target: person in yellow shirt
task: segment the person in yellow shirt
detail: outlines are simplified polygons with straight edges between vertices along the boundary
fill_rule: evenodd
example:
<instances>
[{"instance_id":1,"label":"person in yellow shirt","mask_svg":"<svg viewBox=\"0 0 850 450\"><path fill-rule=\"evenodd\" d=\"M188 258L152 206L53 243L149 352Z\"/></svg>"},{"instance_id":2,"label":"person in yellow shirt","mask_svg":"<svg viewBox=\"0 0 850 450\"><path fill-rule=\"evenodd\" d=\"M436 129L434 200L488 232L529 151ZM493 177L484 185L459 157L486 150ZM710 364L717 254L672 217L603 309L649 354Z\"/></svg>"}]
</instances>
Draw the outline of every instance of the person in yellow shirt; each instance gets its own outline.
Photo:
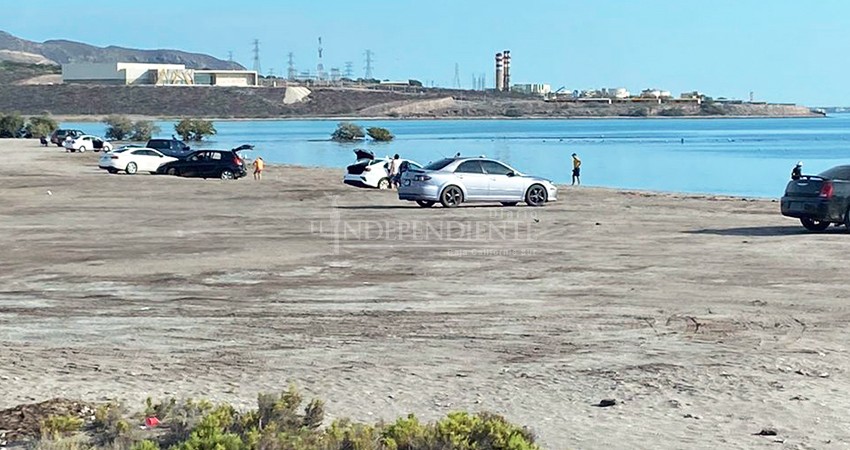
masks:
<instances>
[{"instance_id":1,"label":"person in yellow shirt","mask_svg":"<svg viewBox=\"0 0 850 450\"><path fill-rule=\"evenodd\" d=\"M255 180L261 180L264 167L264 162L262 158L258 156L254 161L253 164L254 171L253 174Z\"/></svg>"},{"instance_id":2,"label":"person in yellow shirt","mask_svg":"<svg viewBox=\"0 0 850 450\"><path fill-rule=\"evenodd\" d=\"M580 185L580 171L581 161L578 157L576 153L573 153L572 156L573 167L572 176L572 185L576 185L576 184Z\"/></svg>"}]
</instances>

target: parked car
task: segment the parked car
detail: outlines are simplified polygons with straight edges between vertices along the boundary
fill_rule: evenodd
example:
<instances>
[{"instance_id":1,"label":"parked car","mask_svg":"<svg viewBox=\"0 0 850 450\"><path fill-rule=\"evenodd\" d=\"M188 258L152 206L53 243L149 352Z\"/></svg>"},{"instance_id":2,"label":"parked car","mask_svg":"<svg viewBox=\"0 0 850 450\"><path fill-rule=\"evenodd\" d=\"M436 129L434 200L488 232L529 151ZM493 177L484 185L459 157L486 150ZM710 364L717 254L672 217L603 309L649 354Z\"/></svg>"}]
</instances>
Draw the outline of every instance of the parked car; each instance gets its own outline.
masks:
<instances>
[{"instance_id":1,"label":"parked car","mask_svg":"<svg viewBox=\"0 0 850 450\"><path fill-rule=\"evenodd\" d=\"M50 142L60 147L63 147L65 139L69 136L73 137L80 136L85 134L83 131L74 129L58 129L54 130L50 137Z\"/></svg>"},{"instance_id":2,"label":"parked car","mask_svg":"<svg viewBox=\"0 0 850 450\"><path fill-rule=\"evenodd\" d=\"M830 224L845 225L850 231L850 165L843 165L831 168L817 175L801 175L798 179L789 181L780 202L782 215L799 219L803 226L810 231L824 231Z\"/></svg>"},{"instance_id":3,"label":"parked car","mask_svg":"<svg viewBox=\"0 0 850 450\"><path fill-rule=\"evenodd\" d=\"M157 150L167 156L178 158L186 157L191 151L190 146L187 145L182 141L175 139L150 139L144 147Z\"/></svg>"},{"instance_id":4,"label":"parked car","mask_svg":"<svg viewBox=\"0 0 850 450\"><path fill-rule=\"evenodd\" d=\"M385 189L391 188L391 181L389 175L390 158L375 158L373 153L365 150L357 149L355 153L357 159L355 163L347 167L343 180L344 183L352 186ZM416 162L405 159L399 159L400 167L413 168L421 168L422 166Z\"/></svg>"},{"instance_id":5,"label":"parked car","mask_svg":"<svg viewBox=\"0 0 850 450\"><path fill-rule=\"evenodd\" d=\"M184 158L167 163L159 167L157 172L172 175L188 177L219 178L224 180L237 179L245 176L247 172L243 159L239 156L238 151L245 148L243 147L231 150L196 150Z\"/></svg>"},{"instance_id":6,"label":"parked car","mask_svg":"<svg viewBox=\"0 0 850 450\"><path fill-rule=\"evenodd\" d=\"M66 150L70 152L84 152L88 150L100 151L102 150L108 152L113 150L113 146L109 142L102 138L91 135L80 135L75 137L68 135L63 144Z\"/></svg>"},{"instance_id":7,"label":"parked car","mask_svg":"<svg viewBox=\"0 0 850 450\"><path fill-rule=\"evenodd\" d=\"M123 170L129 175L135 174L139 171L149 172L155 174L161 165L177 160L177 158L167 156L154 149L126 146L104 154L100 157L99 167L113 174Z\"/></svg>"},{"instance_id":8,"label":"parked car","mask_svg":"<svg viewBox=\"0 0 850 450\"><path fill-rule=\"evenodd\" d=\"M402 175L398 195L401 200L415 201L420 207L431 207L438 201L445 207L455 207L464 202L498 202L505 206L513 206L523 201L532 206L541 206L557 199L557 188L550 180L526 175L499 161L482 157L469 158L465 157L443 158L420 169L411 169Z\"/></svg>"}]
</instances>

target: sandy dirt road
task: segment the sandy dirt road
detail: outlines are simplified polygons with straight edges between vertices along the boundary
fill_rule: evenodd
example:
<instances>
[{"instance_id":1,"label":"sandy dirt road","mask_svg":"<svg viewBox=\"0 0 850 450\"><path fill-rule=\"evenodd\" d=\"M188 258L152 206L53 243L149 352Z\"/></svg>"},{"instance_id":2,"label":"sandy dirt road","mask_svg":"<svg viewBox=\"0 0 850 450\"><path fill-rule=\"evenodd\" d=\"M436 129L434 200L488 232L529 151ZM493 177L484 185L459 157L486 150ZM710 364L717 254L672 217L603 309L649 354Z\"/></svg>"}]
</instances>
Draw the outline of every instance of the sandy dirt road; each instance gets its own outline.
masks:
<instances>
[{"instance_id":1,"label":"sandy dirt road","mask_svg":"<svg viewBox=\"0 0 850 450\"><path fill-rule=\"evenodd\" d=\"M850 290L846 267L850 238L840 227L822 234L806 234L796 221L779 217L777 202L563 187L560 201L541 208L491 206L423 209L398 201L393 193L342 186L339 171L272 166L262 182L245 179L232 182L144 175L110 175L96 168L97 154L69 154L28 141L0 141L0 408L58 396L95 401L118 398L138 406L146 396L201 396L249 407L259 392L278 391L293 381L310 395L328 400L327 413L367 421L391 419L411 412L430 420L454 410L490 410L532 427L547 448L846 448L850 439L850 359L847 352ZM592 406L605 397L619 402L609 409ZM777 429L779 436L753 436L768 426Z\"/></svg>"}]
</instances>

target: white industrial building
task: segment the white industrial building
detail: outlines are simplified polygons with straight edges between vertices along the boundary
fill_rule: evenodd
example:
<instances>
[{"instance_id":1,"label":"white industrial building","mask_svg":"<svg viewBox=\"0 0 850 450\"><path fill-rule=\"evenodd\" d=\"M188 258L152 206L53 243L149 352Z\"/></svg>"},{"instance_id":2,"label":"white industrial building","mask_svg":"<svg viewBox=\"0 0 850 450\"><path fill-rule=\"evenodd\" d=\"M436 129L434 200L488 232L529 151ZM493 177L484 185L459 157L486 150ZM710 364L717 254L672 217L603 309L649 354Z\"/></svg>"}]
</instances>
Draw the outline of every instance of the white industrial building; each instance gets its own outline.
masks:
<instances>
[{"instance_id":1,"label":"white industrial building","mask_svg":"<svg viewBox=\"0 0 850 450\"><path fill-rule=\"evenodd\" d=\"M522 84L515 84L511 86L510 90L513 92L530 95L538 95L545 96L551 92L551 87L549 84L527 83Z\"/></svg>"},{"instance_id":2,"label":"white industrial building","mask_svg":"<svg viewBox=\"0 0 850 450\"><path fill-rule=\"evenodd\" d=\"M62 65L63 83L103 84L122 85L200 85L223 86L257 86L259 77L257 71L237 70L209 70L187 69L183 64L166 64L126 63L119 62L115 63L70 63Z\"/></svg>"}]
</instances>

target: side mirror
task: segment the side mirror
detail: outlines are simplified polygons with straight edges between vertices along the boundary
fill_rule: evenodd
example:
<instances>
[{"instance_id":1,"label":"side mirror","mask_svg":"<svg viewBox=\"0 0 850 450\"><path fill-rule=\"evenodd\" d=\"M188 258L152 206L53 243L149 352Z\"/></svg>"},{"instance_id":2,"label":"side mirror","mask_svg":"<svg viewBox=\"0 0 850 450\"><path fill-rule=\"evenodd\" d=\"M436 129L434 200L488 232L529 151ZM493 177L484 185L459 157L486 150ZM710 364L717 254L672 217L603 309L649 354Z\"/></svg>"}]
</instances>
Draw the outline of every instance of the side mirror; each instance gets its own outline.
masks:
<instances>
[{"instance_id":1,"label":"side mirror","mask_svg":"<svg viewBox=\"0 0 850 450\"><path fill-rule=\"evenodd\" d=\"M512 171L505 174L509 177L513 177L516 176L516 173Z\"/></svg>"}]
</instances>

